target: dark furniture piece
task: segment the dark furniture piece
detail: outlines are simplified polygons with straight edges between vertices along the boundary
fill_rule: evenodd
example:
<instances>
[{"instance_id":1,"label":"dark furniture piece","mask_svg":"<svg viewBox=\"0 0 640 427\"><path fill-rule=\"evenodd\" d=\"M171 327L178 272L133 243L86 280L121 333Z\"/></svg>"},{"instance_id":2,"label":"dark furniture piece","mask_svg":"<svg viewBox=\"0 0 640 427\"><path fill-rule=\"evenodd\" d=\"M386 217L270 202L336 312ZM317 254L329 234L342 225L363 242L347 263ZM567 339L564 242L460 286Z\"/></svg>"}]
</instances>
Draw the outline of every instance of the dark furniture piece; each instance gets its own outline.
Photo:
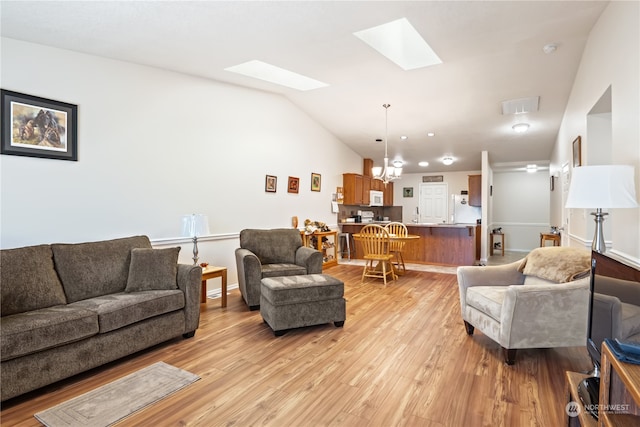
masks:
<instances>
[{"instance_id":1,"label":"dark furniture piece","mask_svg":"<svg viewBox=\"0 0 640 427\"><path fill-rule=\"evenodd\" d=\"M176 337L192 337L199 324L201 270L199 266L176 264L179 248L153 249L146 235L88 243L39 245L0 251L0 281L2 318L0 316L1 394L2 401L53 383Z\"/></svg>"},{"instance_id":2,"label":"dark furniture piece","mask_svg":"<svg viewBox=\"0 0 640 427\"><path fill-rule=\"evenodd\" d=\"M314 274L322 274L323 258L321 252L304 246L299 230L293 229L245 229L240 232L240 247L235 250L239 288L245 302L252 311L258 309L260 304L260 285L263 278L272 277Z\"/></svg>"},{"instance_id":3,"label":"dark furniture piece","mask_svg":"<svg viewBox=\"0 0 640 427\"><path fill-rule=\"evenodd\" d=\"M264 320L271 328L276 336L280 336L290 329L334 322L336 327L343 327L346 316L346 303L344 297L344 283L336 278L322 274L305 275L264 278L261 282L261 290L260 311Z\"/></svg>"}]
</instances>

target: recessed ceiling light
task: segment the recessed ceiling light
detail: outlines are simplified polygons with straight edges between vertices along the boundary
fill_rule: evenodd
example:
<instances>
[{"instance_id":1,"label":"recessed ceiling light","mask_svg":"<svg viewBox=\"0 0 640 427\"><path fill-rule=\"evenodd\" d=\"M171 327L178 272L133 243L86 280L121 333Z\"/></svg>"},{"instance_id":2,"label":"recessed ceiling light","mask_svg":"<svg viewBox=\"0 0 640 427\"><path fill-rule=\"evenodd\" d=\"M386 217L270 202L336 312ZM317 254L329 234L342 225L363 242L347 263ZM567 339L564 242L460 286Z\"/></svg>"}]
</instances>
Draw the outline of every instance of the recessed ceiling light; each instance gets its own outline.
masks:
<instances>
[{"instance_id":1,"label":"recessed ceiling light","mask_svg":"<svg viewBox=\"0 0 640 427\"><path fill-rule=\"evenodd\" d=\"M529 127L529 124L525 123L519 123L514 125L513 124L512 129L517 133L523 133L527 131Z\"/></svg>"},{"instance_id":2,"label":"recessed ceiling light","mask_svg":"<svg viewBox=\"0 0 640 427\"><path fill-rule=\"evenodd\" d=\"M428 132L427 135L428 137L432 137L436 135L435 134L434 132Z\"/></svg>"},{"instance_id":3,"label":"recessed ceiling light","mask_svg":"<svg viewBox=\"0 0 640 427\"><path fill-rule=\"evenodd\" d=\"M546 54L550 54L556 51L558 46L556 43L548 43L550 44L546 44L543 48L543 52Z\"/></svg>"},{"instance_id":4,"label":"recessed ceiling light","mask_svg":"<svg viewBox=\"0 0 640 427\"><path fill-rule=\"evenodd\" d=\"M443 62L405 17L394 21L374 27L353 33L357 37L406 71L423 67L439 64Z\"/></svg>"},{"instance_id":5,"label":"recessed ceiling light","mask_svg":"<svg viewBox=\"0 0 640 427\"><path fill-rule=\"evenodd\" d=\"M401 138L400 139L404 141L408 139L408 136L404 135L403 135L399 137Z\"/></svg>"},{"instance_id":6,"label":"recessed ceiling light","mask_svg":"<svg viewBox=\"0 0 640 427\"><path fill-rule=\"evenodd\" d=\"M254 60L226 68L225 70L250 77L303 91L306 91L323 87L330 86L327 84L319 81L273 65L257 60Z\"/></svg>"},{"instance_id":7,"label":"recessed ceiling light","mask_svg":"<svg viewBox=\"0 0 640 427\"><path fill-rule=\"evenodd\" d=\"M442 163L447 166L453 164L454 160L452 157L447 156L442 159Z\"/></svg>"},{"instance_id":8,"label":"recessed ceiling light","mask_svg":"<svg viewBox=\"0 0 640 427\"><path fill-rule=\"evenodd\" d=\"M422 161L417 164L422 167L427 167L429 164L430 163L426 161Z\"/></svg>"}]
</instances>

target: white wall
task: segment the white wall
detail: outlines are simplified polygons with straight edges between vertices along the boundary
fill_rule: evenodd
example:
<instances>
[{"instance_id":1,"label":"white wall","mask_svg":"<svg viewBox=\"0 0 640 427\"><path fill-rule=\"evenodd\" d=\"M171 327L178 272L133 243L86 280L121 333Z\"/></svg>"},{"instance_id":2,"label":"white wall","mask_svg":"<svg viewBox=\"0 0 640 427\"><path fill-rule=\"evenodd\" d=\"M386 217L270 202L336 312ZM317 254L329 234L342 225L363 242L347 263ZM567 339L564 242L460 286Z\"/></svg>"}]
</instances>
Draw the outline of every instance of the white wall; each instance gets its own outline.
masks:
<instances>
[{"instance_id":1,"label":"white wall","mask_svg":"<svg viewBox=\"0 0 640 427\"><path fill-rule=\"evenodd\" d=\"M448 190L449 194L448 201L448 214L447 218L450 218L453 212L453 207L450 202L452 194L459 194L463 190L468 190L468 175L480 175L481 171L448 172L442 173L431 173L426 171L423 173L403 174L401 179L394 182L394 206L402 206L403 210L403 216L402 221L406 223L412 222L416 208L419 206L419 189L422 182L422 176L442 175L444 183L448 184ZM413 198L403 197L403 187L413 188Z\"/></svg>"},{"instance_id":2,"label":"white wall","mask_svg":"<svg viewBox=\"0 0 640 427\"><path fill-rule=\"evenodd\" d=\"M505 250L528 252L539 245L540 232L550 232L549 218L550 204L549 198L550 186L548 173L540 171L535 173L519 172L501 172L493 170L493 181L491 229L501 227L504 234Z\"/></svg>"},{"instance_id":3,"label":"white wall","mask_svg":"<svg viewBox=\"0 0 640 427\"><path fill-rule=\"evenodd\" d=\"M585 152L597 152L598 148L590 146L590 137L587 127L586 116L610 86L612 95L611 136L611 163L633 165L635 169L636 191L640 191L640 104L640 26L640 2L616 2L609 4L592 30L584 51L552 155L552 172L560 172L563 164L571 161L571 142L580 134ZM640 209L619 209L611 211L606 220L605 238L612 251L632 262L640 264ZM571 245L590 247L593 236L592 217L581 210L570 215L569 234ZM559 191L553 193L551 206L553 222L558 223L563 216L562 195ZM586 156L585 164L596 161L590 156Z\"/></svg>"},{"instance_id":4,"label":"white wall","mask_svg":"<svg viewBox=\"0 0 640 427\"><path fill-rule=\"evenodd\" d=\"M251 90L163 70L2 38L1 88L78 105L78 161L74 162L3 155L0 159L1 194L0 245L5 248L52 242L80 242L140 234L147 234L157 246L182 244L181 261L190 262L191 245L186 239L179 239L181 215L194 212L208 214L212 234L199 245L201 260L228 267L230 284L236 281L234 251L237 246L237 233L244 228L290 227L292 215L335 224L335 216L330 209L331 195L342 182L342 172L361 168L363 159L282 96ZM300 177L300 194L287 194L287 176ZM265 193L265 174L278 176L277 193ZM321 192L310 192L311 172L322 174Z\"/></svg>"}]
</instances>

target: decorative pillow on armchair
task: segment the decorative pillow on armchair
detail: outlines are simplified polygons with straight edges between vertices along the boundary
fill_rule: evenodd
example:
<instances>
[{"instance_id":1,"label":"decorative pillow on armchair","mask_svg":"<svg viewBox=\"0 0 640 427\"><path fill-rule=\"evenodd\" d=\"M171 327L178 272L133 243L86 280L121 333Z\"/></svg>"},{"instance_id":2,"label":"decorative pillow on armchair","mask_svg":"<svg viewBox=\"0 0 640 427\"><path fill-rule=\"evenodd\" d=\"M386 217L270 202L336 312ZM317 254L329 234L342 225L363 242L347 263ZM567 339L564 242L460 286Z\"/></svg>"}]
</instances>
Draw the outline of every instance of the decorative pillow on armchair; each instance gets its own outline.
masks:
<instances>
[{"instance_id":1,"label":"decorative pillow on armchair","mask_svg":"<svg viewBox=\"0 0 640 427\"><path fill-rule=\"evenodd\" d=\"M176 280L178 265L177 263L180 247L161 249L137 248L131 249L131 259L127 284L124 292L132 292L152 290L173 290L177 289L177 284Z\"/></svg>"},{"instance_id":2,"label":"decorative pillow on armchair","mask_svg":"<svg viewBox=\"0 0 640 427\"><path fill-rule=\"evenodd\" d=\"M578 248L554 246L544 247L534 249L524 258L519 266L518 270L526 275L531 275L558 283L563 283L585 277L589 274L591 262L591 253L587 250Z\"/></svg>"}]
</instances>

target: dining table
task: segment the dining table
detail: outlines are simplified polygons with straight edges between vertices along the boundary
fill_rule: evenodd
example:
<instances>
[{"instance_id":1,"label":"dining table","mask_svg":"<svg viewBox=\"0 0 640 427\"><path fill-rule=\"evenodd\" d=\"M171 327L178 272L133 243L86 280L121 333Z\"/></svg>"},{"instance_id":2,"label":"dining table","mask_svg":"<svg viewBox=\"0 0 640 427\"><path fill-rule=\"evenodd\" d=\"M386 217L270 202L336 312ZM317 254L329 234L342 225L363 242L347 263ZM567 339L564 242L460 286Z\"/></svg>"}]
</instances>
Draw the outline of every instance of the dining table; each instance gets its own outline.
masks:
<instances>
[{"instance_id":1,"label":"dining table","mask_svg":"<svg viewBox=\"0 0 640 427\"><path fill-rule=\"evenodd\" d=\"M407 242L417 240L422 236L411 234L405 235L403 236L389 233L389 241L398 241ZM355 241L361 240L363 236L359 233L355 233L352 235ZM394 271L395 275L403 275L405 272L400 271L392 264ZM382 269L381 263L377 263L376 269Z\"/></svg>"}]
</instances>

